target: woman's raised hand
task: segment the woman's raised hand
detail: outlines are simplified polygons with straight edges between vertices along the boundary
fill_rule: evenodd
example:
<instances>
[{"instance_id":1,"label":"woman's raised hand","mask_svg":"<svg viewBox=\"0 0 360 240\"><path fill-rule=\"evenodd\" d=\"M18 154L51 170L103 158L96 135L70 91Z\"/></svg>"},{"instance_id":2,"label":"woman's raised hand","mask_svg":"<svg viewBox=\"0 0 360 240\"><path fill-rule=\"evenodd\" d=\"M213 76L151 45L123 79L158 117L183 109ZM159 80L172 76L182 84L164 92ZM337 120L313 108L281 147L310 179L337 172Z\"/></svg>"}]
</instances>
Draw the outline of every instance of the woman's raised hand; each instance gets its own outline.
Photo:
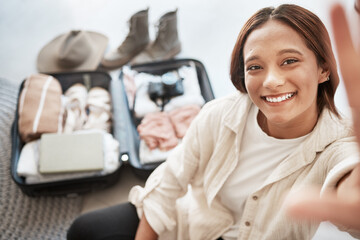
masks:
<instances>
[{"instance_id":1,"label":"woman's raised hand","mask_svg":"<svg viewBox=\"0 0 360 240\"><path fill-rule=\"evenodd\" d=\"M349 175L345 176L339 184L336 191L326 193L324 196L320 197L320 190L316 188L307 190L303 192L290 195L286 201L288 212L291 216L300 219L304 219L320 221L329 221L339 226L344 226L349 229L360 231L360 165L359 163ZM338 55L341 73L344 81L350 107L352 111L355 132L360 150L360 53L356 51L360 49L360 41L357 50L351 38L350 29L343 7L337 3L331 10L331 17L336 46ZM360 7L360 0L356 0L355 6Z\"/></svg>"}]
</instances>

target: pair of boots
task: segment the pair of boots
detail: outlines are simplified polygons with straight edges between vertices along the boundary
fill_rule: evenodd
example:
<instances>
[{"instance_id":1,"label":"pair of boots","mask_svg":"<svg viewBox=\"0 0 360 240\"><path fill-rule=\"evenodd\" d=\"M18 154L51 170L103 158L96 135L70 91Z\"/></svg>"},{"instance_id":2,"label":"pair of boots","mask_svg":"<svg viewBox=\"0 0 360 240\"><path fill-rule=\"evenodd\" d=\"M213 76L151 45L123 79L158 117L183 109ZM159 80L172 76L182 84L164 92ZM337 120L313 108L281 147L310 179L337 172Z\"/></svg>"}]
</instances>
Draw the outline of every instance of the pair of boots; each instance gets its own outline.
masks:
<instances>
[{"instance_id":1,"label":"pair of boots","mask_svg":"<svg viewBox=\"0 0 360 240\"><path fill-rule=\"evenodd\" d=\"M164 14L159 21L156 39L151 44L150 41L148 23L148 9L135 13L129 20L130 29L126 38L118 48L105 55L101 63L105 68L118 68L131 61L132 64L137 64L154 61L164 60L172 58L181 51L181 44L178 37L177 24L177 10Z\"/></svg>"}]
</instances>

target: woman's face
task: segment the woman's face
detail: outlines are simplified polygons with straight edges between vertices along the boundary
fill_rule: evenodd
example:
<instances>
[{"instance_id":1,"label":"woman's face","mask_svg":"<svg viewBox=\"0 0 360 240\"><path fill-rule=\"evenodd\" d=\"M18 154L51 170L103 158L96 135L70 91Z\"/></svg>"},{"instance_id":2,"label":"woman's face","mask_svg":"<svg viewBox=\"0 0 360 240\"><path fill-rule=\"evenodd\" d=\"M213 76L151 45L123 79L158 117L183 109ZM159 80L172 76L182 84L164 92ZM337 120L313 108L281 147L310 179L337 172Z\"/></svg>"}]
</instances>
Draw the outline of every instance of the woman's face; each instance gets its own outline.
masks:
<instances>
[{"instance_id":1,"label":"woman's face","mask_svg":"<svg viewBox=\"0 0 360 240\"><path fill-rule=\"evenodd\" d=\"M306 134L310 132L316 124L318 115L316 104L318 84L327 80L328 73L318 66L315 54L308 48L300 35L290 27L279 21L275 20L270 20L251 33L246 40L244 47L245 86L251 99L260 108L260 113L258 117L260 126L271 136L279 138L295 138Z\"/></svg>"}]
</instances>

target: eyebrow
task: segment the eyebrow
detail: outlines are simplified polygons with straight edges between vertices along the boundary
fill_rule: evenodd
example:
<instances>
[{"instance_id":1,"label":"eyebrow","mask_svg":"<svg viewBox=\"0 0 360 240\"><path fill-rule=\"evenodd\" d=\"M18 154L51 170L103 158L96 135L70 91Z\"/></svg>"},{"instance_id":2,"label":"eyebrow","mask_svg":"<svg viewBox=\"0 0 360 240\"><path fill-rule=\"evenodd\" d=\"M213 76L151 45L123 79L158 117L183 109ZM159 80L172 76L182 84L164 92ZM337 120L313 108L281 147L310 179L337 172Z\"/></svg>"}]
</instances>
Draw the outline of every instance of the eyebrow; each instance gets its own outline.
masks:
<instances>
[{"instance_id":1,"label":"eyebrow","mask_svg":"<svg viewBox=\"0 0 360 240\"><path fill-rule=\"evenodd\" d=\"M253 60L256 60L260 58L258 55L254 55L246 59L245 64L243 65L245 65L249 62Z\"/></svg>"},{"instance_id":2,"label":"eyebrow","mask_svg":"<svg viewBox=\"0 0 360 240\"><path fill-rule=\"evenodd\" d=\"M287 49L284 49L280 50L277 54L277 56L279 56L286 53L293 53L303 56L303 54L299 51L295 49L291 48ZM245 64L245 65L249 62L253 60L256 60L260 58L260 56L258 55L254 55L246 59Z\"/></svg>"},{"instance_id":3,"label":"eyebrow","mask_svg":"<svg viewBox=\"0 0 360 240\"><path fill-rule=\"evenodd\" d=\"M304 55L299 51L295 49L291 48L287 49L284 49L278 52L277 56L278 54L278 56L283 54L286 53L293 53L298 54L302 56Z\"/></svg>"}]
</instances>

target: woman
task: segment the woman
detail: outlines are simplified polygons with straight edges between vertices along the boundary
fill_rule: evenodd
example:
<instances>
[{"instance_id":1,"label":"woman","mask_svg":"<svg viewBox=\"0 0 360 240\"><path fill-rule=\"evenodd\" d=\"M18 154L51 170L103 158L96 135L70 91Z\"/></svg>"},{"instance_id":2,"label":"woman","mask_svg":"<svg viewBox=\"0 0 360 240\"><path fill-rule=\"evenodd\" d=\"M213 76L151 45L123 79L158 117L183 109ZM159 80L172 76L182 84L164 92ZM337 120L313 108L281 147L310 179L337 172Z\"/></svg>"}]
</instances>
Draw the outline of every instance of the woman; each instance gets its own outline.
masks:
<instances>
[{"instance_id":1,"label":"woman","mask_svg":"<svg viewBox=\"0 0 360 240\"><path fill-rule=\"evenodd\" d=\"M144 188L137 186L131 190L128 203L84 215L75 221L69 231L68 239L133 239L136 231L136 239L257 239L310 239L318 227L318 223L293 221L289 218L284 208L282 199L289 192L294 192L312 184L321 184L327 189L333 189L357 162L356 142L349 124L339 116L334 104L334 94L339 81L335 61L327 31L319 18L307 10L295 5L282 5L277 8L264 8L255 13L242 28L233 51L230 70L232 83L240 91L227 97L215 100L206 105L193 122L181 144L167 160L152 173ZM125 223L132 225L120 230ZM141 219L139 225L136 212Z\"/></svg>"}]
</instances>

